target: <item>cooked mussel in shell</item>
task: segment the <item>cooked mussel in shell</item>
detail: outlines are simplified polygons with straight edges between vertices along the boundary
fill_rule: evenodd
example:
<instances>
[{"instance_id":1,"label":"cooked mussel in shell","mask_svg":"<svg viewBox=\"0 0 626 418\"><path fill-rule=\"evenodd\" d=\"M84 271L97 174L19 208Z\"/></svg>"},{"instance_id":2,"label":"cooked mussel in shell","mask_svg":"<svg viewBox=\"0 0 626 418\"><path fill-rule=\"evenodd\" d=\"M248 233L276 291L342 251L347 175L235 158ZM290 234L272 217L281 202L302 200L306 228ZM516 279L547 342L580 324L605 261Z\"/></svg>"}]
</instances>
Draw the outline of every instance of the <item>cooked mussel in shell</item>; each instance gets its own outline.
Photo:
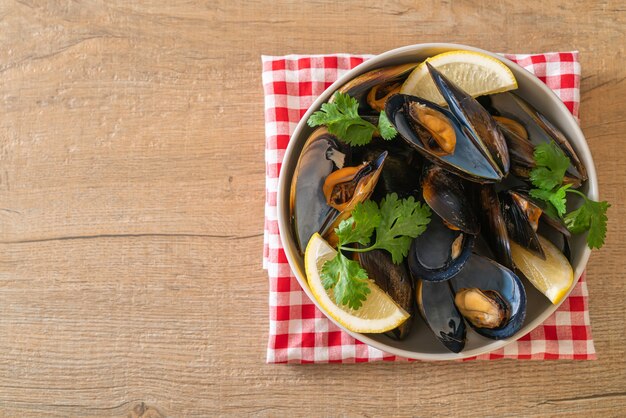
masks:
<instances>
[{"instance_id":1,"label":"cooked mussel in shell","mask_svg":"<svg viewBox=\"0 0 626 418\"><path fill-rule=\"evenodd\" d=\"M474 254L469 259L466 265L450 282L455 295L455 304L468 323L480 334L488 338L497 339L509 338L519 330L523 324L526 313L526 293L522 283L515 273L494 261L482 256Z\"/></svg>"},{"instance_id":2,"label":"cooked mussel in shell","mask_svg":"<svg viewBox=\"0 0 626 418\"><path fill-rule=\"evenodd\" d=\"M464 318L477 328L487 328L489 329L498 328L505 324L509 319L509 308L507 304L497 291L489 290L483 290L476 288L463 288L455 293L455 304Z\"/></svg>"},{"instance_id":3,"label":"cooked mussel in shell","mask_svg":"<svg viewBox=\"0 0 626 418\"><path fill-rule=\"evenodd\" d=\"M373 111L377 113L384 109L386 101L391 95L398 93L403 82L417 65L417 63L410 63L395 66L391 66L377 69L367 72L353 79L341 87L338 91L349 95L357 99L360 104L359 112L369 113Z\"/></svg>"},{"instance_id":4,"label":"cooked mussel in shell","mask_svg":"<svg viewBox=\"0 0 626 418\"><path fill-rule=\"evenodd\" d=\"M423 103L415 101L408 103L407 108L408 121L413 130L422 132L419 136L425 148L434 154L440 156L453 154L455 149L457 138L456 131L452 121L448 116L436 109L430 107Z\"/></svg>"},{"instance_id":5,"label":"cooked mussel in shell","mask_svg":"<svg viewBox=\"0 0 626 418\"><path fill-rule=\"evenodd\" d=\"M476 182L496 182L502 179L501 173L464 133L464 128L452 113L446 109L426 100L413 96L398 94L387 99L386 112L389 119L396 129L403 140L430 161L457 175ZM415 118L416 109L428 109L428 117Z\"/></svg>"},{"instance_id":6,"label":"cooked mussel in shell","mask_svg":"<svg viewBox=\"0 0 626 418\"><path fill-rule=\"evenodd\" d=\"M501 179L508 174L510 162L506 141L497 126L496 122L483 106L475 99L446 77L426 60L426 65L435 84L448 105L451 112L460 123L466 136L470 139L489 161Z\"/></svg>"},{"instance_id":7,"label":"cooked mussel in shell","mask_svg":"<svg viewBox=\"0 0 626 418\"><path fill-rule=\"evenodd\" d=\"M338 140L324 128L318 128L310 135L303 148L294 173L290 196L290 205L295 235L301 252L303 252L309 240L314 233L324 230L329 226L336 214L333 209L327 203L323 191L324 180L335 170L343 167L346 157Z\"/></svg>"},{"instance_id":8,"label":"cooked mussel in shell","mask_svg":"<svg viewBox=\"0 0 626 418\"><path fill-rule=\"evenodd\" d=\"M329 174L324 181L322 188L327 205L335 210L336 215L328 227L320 231L331 245L336 244L336 239L334 235L334 229L338 226L341 221L350 217L352 211L357 204L368 199L373 192L383 168L384 163L388 153L384 150L375 160L364 163L357 167L345 167Z\"/></svg>"},{"instance_id":9,"label":"cooked mussel in shell","mask_svg":"<svg viewBox=\"0 0 626 418\"><path fill-rule=\"evenodd\" d=\"M479 198L482 208L481 212L483 236L489 245L497 261L510 269L515 268L512 261L510 244L507 227L506 223L502 214L501 204L497 193L493 185L484 185L480 187Z\"/></svg>"},{"instance_id":10,"label":"cooked mussel in shell","mask_svg":"<svg viewBox=\"0 0 626 418\"><path fill-rule=\"evenodd\" d=\"M533 252L542 259L546 259L540 243L537 232L541 221L548 226L563 235L563 249L568 250L567 238L571 235L562 221L545 214L545 203L532 198L524 188L505 189L496 194L494 187L484 186L481 190L481 201L483 208L483 224L485 228L486 236L492 250L496 255L495 259L508 268L515 268L511 255L510 240Z\"/></svg>"},{"instance_id":11,"label":"cooked mussel in shell","mask_svg":"<svg viewBox=\"0 0 626 418\"><path fill-rule=\"evenodd\" d=\"M479 232L480 227L470 195L462 180L455 177L436 165L430 165L424 169L421 182L423 197L427 204L450 226L466 233L475 235Z\"/></svg>"},{"instance_id":12,"label":"cooked mussel in shell","mask_svg":"<svg viewBox=\"0 0 626 418\"><path fill-rule=\"evenodd\" d=\"M534 166L534 160L532 156L532 144L555 141L571 162L564 181L577 187L587 179L587 171L564 134L542 114L530 104L515 94L509 92L490 96L492 110L497 112L500 120L499 127L505 136L510 147L517 147L516 156L511 156L514 165L521 164L520 168L512 168L516 175L527 178L529 172ZM524 139L531 144L531 148L524 144ZM519 130L519 125L524 129L525 135ZM518 126L514 127L510 120Z\"/></svg>"},{"instance_id":13,"label":"cooked mussel in shell","mask_svg":"<svg viewBox=\"0 0 626 418\"><path fill-rule=\"evenodd\" d=\"M540 258L545 258L544 254L538 239L537 231L539 224L539 220L543 213L542 209L538 206L534 202L515 190L503 190L499 195L501 206L501 210L509 238L528 249L535 252Z\"/></svg>"},{"instance_id":14,"label":"cooked mussel in shell","mask_svg":"<svg viewBox=\"0 0 626 418\"><path fill-rule=\"evenodd\" d=\"M399 141L384 141L384 144L377 144L367 148L360 154L360 158L364 161L373 160L384 151L388 152L387 156L376 186L375 190L370 199L377 201L381 200L388 194L395 193L401 198L419 195L420 191L420 168L422 165L422 158L418 153Z\"/></svg>"}]
</instances>

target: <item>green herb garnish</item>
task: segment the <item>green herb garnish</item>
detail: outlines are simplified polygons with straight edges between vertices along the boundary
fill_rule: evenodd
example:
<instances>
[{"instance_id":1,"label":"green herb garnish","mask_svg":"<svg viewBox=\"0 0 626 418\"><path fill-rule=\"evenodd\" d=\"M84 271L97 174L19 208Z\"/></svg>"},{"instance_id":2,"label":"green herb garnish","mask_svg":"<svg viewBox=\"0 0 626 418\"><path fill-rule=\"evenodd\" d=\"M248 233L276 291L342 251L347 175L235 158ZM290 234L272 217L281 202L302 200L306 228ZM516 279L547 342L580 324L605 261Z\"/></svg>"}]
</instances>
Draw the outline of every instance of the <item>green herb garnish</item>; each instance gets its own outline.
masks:
<instances>
[{"instance_id":1,"label":"green herb garnish","mask_svg":"<svg viewBox=\"0 0 626 418\"><path fill-rule=\"evenodd\" d=\"M602 247L605 240L607 225L607 218L606 213L611 204L605 201L599 202L593 201L579 191L571 188L570 184L563 184L563 180L570 163L569 159L553 140L552 142L538 145L533 152L536 166L530 173L530 179L535 188L530 191L531 196L548 203L548 215L563 218L568 229L573 233L577 234L589 231L587 238L587 244L591 249ZM585 199L583 205L577 209L566 214L566 193L574 193Z\"/></svg>"},{"instance_id":2,"label":"green herb garnish","mask_svg":"<svg viewBox=\"0 0 626 418\"><path fill-rule=\"evenodd\" d=\"M382 200L379 207L377 203L372 201L365 201L355 206L351 217L341 222L335 230L338 238L337 255L332 259L325 262L321 270L322 282L326 290L333 289L336 304L345 305L353 309L359 309L370 293L368 275L358 262L347 258L341 251L363 252L379 249L383 249L389 252L395 265L401 263L408 253L412 240L424 232L430 220L431 212L429 207L418 202L412 197L400 200L394 192ZM364 246L369 245L365 248L354 248L348 245L357 243ZM375 231L376 235L374 243L370 245L371 237Z\"/></svg>"},{"instance_id":3,"label":"green herb garnish","mask_svg":"<svg viewBox=\"0 0 626 418\"><path fill-rule=\"evenodd\" d=\"M397 132L388 119L384 111L380 112L379 122L377 126L359 116L358 112L359 104L357 100L347 94L336 92L332 102L322 104L321 109L310 116L307 122L309 126L313 127L325 125L330 133L336 136L341 140L349 145L354 146L366 145L372 140L372 136L377 133L386 140L391 140L396 136Z\"/></svg>"}]
</instances>

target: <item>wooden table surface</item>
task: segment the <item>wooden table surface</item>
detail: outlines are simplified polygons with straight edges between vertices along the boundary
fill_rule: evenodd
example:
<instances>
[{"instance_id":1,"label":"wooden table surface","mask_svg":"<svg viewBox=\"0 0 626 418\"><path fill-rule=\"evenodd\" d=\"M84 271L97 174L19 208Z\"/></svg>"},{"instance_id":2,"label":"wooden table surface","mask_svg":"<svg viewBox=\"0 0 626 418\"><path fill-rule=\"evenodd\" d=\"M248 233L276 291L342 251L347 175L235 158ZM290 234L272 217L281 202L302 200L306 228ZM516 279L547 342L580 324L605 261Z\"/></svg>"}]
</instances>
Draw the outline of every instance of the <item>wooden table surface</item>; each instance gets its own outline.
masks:
<instances>
[{"instance_id":1,"label":"wooden table surface","mask_svg":"<svg viewBox=\"0 0 626 418\"><path fill-rule=\"evenodd\" d=\"M562 2L486 1L358 2L312 0L307 2L249 1L148 1L40 2L7 0L0 3L0 414L7 416L203 416L253 414L263 416L331 415L624 415L626 406L624 233L626 229L625 82L626 1L574 1ZM453 41L501 52L532 52L579 49L583 72L581 122L597 165L602 198L612 202L606 247L593 253L588 268L591 317L598 361L531 361L293 366L264 364L268 325L268 277L261 267L264 190L264 129L260 55L296 53L377 53L411 43Z\"/></svg>"}]
</instances>

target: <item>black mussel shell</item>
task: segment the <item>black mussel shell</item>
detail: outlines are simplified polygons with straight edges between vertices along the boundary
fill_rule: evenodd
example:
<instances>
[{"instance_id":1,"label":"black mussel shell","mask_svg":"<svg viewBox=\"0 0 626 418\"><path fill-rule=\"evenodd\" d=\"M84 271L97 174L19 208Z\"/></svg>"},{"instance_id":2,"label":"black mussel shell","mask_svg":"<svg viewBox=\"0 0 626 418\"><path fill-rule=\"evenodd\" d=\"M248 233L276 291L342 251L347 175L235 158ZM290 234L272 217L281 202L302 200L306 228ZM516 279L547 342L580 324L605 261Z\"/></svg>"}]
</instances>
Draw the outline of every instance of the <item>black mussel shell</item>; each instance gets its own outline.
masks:
<instances>
[{"instance_id":1,"label":"black mussel shell","mask_svg":"<svg viewBox=\"0 0 626 418\"><path fill-rule=\"evenodd\" d=\"M526 294L523 284L515 273L503 266L485 257L474 254L469 259L464 269L449 282L455 293L461 289L476 288L485 291L496 291L507 305L509 318L504 324L496 328L478 328L470 322L470 326L483 336L497 340L511 337L522 328L526 313Z\"/></svg>"},{"instance_id":2,"label":"black mussel shell","mask_svg":"<svg viewBox=\"0 0 626 418\"><path fill-rule=\"evenodd\" d=\"M389 332L388 335L399 340L404 339L409 333L411 329L415 312L414 291L413 281L411 277L405 262L398 264L393 263L391 256L387 251L381 250L375 250L358 254L361 265L367 272L369 277L395 301L400 306L411 315L406 321L397 328Z\"/></svg>"},{"instance_id":3,"label":"black mussel shell","mask_svg":"<svg viewBox=\"0 0 626 418\"><path fill-rule=\"evenodd\" d=\"M545 256L538 237L536 231L538 227L539 218L543 211L532 201L527 199L522 195L513 190L503 190L499 194L502 215L507 229L508 237L522 246L532 251L544 260Z\"/></svg>"},{"instance_id":4,"label":"black mussel shell","mask_svg":"<svg viewBox=\"0 0 626 418\"><path fill-rule=\"evenodd\" d=\"M404 141L433 163L440 166L453 173L474 182L485 183L491 183L500 181L502 177L501 172L493 167L490 161L464 133L464 129L450 111L430 101L409 95L398 94L388 98L385 110L388 117ZM456 143L454 151L450 154L444 155L439 155L423 146L430 141L429 132L425 129L420 129L418 124L409 116L409 107L412 102L432 109L448 119L454 129L456 137Z\"/></svg>"},{"instance_id":5,"label":"black mussel shell","mask_svg":"<svg viewBox=\"0 0 626 418\"><path fill-rule=\"evenodd\" d=\"M429 224L425 232L413 240L407 258L410 271L414 278L429 281L444 281L453 277L462 269L470 255L474 244L474 236L461 231L448 228L440 217L433 213Z\"/></svg>"},{"instance_id":6,"label":"black mussel shell","mask_svg":"<svg viewBox=\"0 0 626 418\"><path fill-rule=\"evenodd\" d=\"M374 110L368 102L368 96L373 87L378 87L378 96L384 96L388 94L388 90L395 89L399 90L402 83L417 65L417 63L409 63L375 69L356 77L338 89L339 92L350 95L351 97L356 98L359 103L359 114L375 114L380 112Z\"/></svg>"},{"instance_id":7,"label":"black mussel shell","mask_svg":"<svg viewBox=\"0 0 626 418\"><path fill-rule=\"evenodd\" d=\"M506 140L510 157L510 171L515 175L521 178L528 178L531 170L535 167L534 154L534 146L530 141L511 130L501 124L498 124L499 127Z\"/></svg>"},{"instance_id":8,"label":"black mussel shell","mask_svg":"<svg viewBox=\"0 0 626 418\"><path fill-rule=\"evenodd\" d=\"M337 211L328 206L322 188L326 177L335 169L344 167L345 155L341 150L338 140L324 128L318 128L311 135L305 144L300 156L294 173L291 190L290 201L291 212L296 240L302 253L312 235L322 230L337 215Z\"/></svg>"},{"instance_id":9,"label":"black mussel shell","mask_svg":"<svg viewBox=\"0 0 626 418\"><path fill-rule=\"evenodd\" d=\"M327 222L323 224L319 232L329 243L332 247L337 244L337 238L334 230L339 226L340 222L350 217L352 211L357 204L369 199L375 188L385 163L388 152L384 151L373 160L363 164L353 176L349 184L352 188L352 192L348 200L342 202L340 206L335 206L335 214L327 218ZM336 185L327 178L323 183L330 183L331 188Z\"/></svg>"},{"instance_id":10,"label":"black mussel shell","mask_svg":"<svg viewBox=\"0 0 626 418\"><path fill-rule=\"evenodd\" d=\"M392 141L398 143L394 145L388 144L366 148L362 154L363 160L369 160L380 154L383 150L387 150L389 154L386 159L375 190L371 198L376 201L379 201L390 193L395 193L401 198L417 195L420 189L420 180L419 171L421 157L412 149L407 146L402 142L396 141ZM399 148L397 144L403 145Z\"/></svg>"},{"instance_id":11,"label":"black mussel shell","mask_svg":"<svg viewBox=\"0 0 626 418\"><path fill-rule=\"evenodd\" d=\"M448 105L451 112L461 124L466 135L470 138L489 160L494 168L499 171L500 177L505 177L509 170L510 163L507 145L495 121L486 109L475 99L446 77L426 60L426 65L435 84Z\"/></svg>"},{"instance_id":12,"label":"black mussel shell","mask_svg":"<svg viewBox=\"0 0 626 418\"><path fill-rule=\"evenodd\" d=\"M480 231L480 226L474 208L473 204L468 196L469 190L465 186L462 180L453 176L438 166L434 165L430 165L424 169L421 182L422 191L424 199L429 206L446 222L464 232L475 235Z\"/></svg>"},{"instance_id":13,"label":"black mussel shell","mask_svg":"<svg viewBox=\"0 0 626 418\"><path fill-rule=\"evenodd\" d=\"M465 323L454 303L454 296L448 283L441 283L418 280L416 284L416 299L422 317L437 339L448 349L453 352L458 353L464 349L466 338L466 328Z\"/></svg>"},{"instance_id":14,"label":"black mussel shell","mask_svg":"<svg viewBox=\"0 0 626 418\"><path fill-rule=\"evenodd\" d=\"M518 196L530 202L542 210L540 221L546 224L563 235L568 238L572 236L564 222L555 215L551 216L548 212L550 210L545 201L533 198L530 194L529 189L524 187L517 187L511 190Z\"/></svg>"},{"instance_id":15,"label":"black mussel shell","mask_svg":"<svg viewBox=\"0 0 626 418\"><path fill-rule=\"evenodd\" d=\"M573 149L569 141L561 131L557 128L543 115L530 104L515 94L510 92L493 95L491 97L491 102L493 107L499 114L516 120L520 122L528 132L529 139L532 143L537 144L554 140L568 157L572 163L566 176L566 182L570 183L577 187L588 178L586 169Z\"/></svg>"},{"instance_id":16,"label":"black mussel shell","mask_svg":"<svg viewBox=\"0 0 626 418\"><path fill-rule=\"evenodd\" d=\"M489 245L494 254L497 261L510 269L514 269L506 223L503 216L500 201L493 185L483 185L480 189L480 202L482 206L481 214L483 227L481 231L483 236Z\"/></svg>"}]
</instances>

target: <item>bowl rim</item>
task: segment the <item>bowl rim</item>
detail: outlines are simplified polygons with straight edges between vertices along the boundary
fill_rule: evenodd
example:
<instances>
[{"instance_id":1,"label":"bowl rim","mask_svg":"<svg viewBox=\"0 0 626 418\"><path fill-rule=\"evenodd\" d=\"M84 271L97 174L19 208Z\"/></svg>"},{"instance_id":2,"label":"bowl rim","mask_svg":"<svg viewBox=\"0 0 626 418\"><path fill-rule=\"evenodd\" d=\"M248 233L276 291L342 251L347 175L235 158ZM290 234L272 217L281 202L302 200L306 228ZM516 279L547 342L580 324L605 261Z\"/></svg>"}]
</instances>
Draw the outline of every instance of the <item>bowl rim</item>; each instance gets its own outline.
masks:
<instances>
[{"instance_id":1,"label":"bowl rim","mask_svg":"<svg viewBox=\"0 0 626 418\"><path fill-rule=\"evenodd\" d=\"M308 287L304 266L300 266L298 260L298 249L290 233L289 211L283 207L290 201L284 194L290 190L293 171L288 169L290 165L295 167L302 141L296 141L308 127L306 122L311 114L320 108L321 104L327 101L335 90L353 78L369 70L387 65L386 62L408 53L418 54L428 49L457 50L464 50L483 53L498 59L508 66L528 75L527 81L532 84L531 88L540 90L556 107L575 134L574 146L588 172L587 195L594 200L598 199L598 187L595 166L585 137L576 120L558 96L544 83L531 73L502 55L467 45L452 43L420 43L406 46L386 51L367 60L347 72L327 88L311 105L296 126L285 152L279 176L277 199L277 215L280 238L290 267L303 290L311 300L324 315L342 330L361 342L387 353L407 358L430 361L459 360L491 352L512 343L536 328L555 312L572 291L584 271L591 253L590 249L585 245L579 260L573 268L575 280L567 294L558 305L551 305L534 320L528 323L510 338L492 341L480 347L455 353L427 353L412 351L391 346L373 339L369 335L350 331L324 312Z\"/></svg>"}]
</instances>

